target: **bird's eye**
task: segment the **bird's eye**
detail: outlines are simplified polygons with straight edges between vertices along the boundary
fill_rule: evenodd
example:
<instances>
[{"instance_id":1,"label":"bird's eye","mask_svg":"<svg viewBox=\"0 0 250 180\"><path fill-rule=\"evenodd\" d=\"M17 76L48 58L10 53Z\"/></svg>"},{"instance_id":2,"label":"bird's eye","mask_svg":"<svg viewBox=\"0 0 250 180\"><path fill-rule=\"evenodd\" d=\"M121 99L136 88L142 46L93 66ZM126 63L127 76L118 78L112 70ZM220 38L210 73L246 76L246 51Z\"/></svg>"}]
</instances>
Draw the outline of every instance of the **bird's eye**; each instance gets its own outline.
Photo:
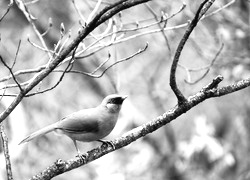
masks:
<instances>
[{"instance_id":1,"label":"bird's eye","mask_svg":"<svg viewBox=\"0 0 250 180\"><path fill-rule=\"evenodd\" d=\"M123 100L122 98L118 97L114 98L113 98L108 101L108 103L113 104L122 104Z\"/></svg>"}]
</instances>

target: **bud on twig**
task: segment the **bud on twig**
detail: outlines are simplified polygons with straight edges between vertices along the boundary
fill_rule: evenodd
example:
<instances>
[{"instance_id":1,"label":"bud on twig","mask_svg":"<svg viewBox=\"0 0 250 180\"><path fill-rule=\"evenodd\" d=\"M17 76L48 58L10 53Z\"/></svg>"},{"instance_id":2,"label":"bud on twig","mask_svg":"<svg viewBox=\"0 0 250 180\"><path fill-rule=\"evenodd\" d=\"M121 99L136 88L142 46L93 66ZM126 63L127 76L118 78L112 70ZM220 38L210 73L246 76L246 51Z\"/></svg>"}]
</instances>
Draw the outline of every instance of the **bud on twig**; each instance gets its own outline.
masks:
<instances>
[{"instance_id":1,"label":"bud on twig","mask_svg":"<svg viewBox=\"0 0 250 180\"><path fill-rule=\"evenodd\" d=\"M60 28L60 32L62 36L63 36L65 32L65 28L63 23L61 23Z\"/></svg>"}]
</instances>

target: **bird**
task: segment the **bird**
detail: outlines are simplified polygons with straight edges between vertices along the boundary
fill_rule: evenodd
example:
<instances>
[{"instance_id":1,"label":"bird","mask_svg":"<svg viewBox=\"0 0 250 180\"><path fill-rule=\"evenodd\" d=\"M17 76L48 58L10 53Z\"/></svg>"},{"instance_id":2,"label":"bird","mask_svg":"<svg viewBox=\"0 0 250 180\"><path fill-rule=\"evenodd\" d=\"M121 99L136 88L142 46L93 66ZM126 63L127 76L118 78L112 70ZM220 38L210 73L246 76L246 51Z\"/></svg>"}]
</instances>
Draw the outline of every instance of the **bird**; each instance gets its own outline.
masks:
<instances>
[{"instance_id":1,"label":"bird","mask_svg":"<svg viewBox=\"0 0 250 180\"><path fill-rule=\"evenodd\" d=\"M79 111L72 113L53 124L47 126L31 134L22 140L19 145L30 141L34 139L44 135L50 132L54 131L58 133L66 135L72 139L75 147L79 156L80 156L80 151L77 145L77 141L86 142L99 141L105 143L110 143L112 142L101 140L112 132L117 122L120 110L122 106L123 102L128 96L126 95L111 94L111 95L106 96L98 106L93 108L83 109ZM113 144L111 144L113 148Z\"/></svg>"}]
</instances>

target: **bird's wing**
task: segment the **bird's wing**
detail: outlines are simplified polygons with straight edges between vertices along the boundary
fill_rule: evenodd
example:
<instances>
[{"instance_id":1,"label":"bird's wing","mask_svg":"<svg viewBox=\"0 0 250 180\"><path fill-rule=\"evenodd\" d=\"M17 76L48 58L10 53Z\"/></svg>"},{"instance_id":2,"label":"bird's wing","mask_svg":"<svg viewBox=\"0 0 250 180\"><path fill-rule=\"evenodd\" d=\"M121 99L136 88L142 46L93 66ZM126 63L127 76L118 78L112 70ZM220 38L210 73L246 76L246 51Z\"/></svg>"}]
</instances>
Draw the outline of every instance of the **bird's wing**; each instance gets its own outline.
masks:
<instances>
[{"instance_id":1,"label":"bird's wing","mask_svg":"<svg viewBox=\"0 0 250 180\"><path fill-rule=\"evenodd\" d=\"M97 113L96 115L95 109L85 109L71 114L67 116L60 121L59 122L58 129L64 130L65 131L69 133L82 133L97 132L99 131L98 120Z\"/></svg>"}]
</instances>

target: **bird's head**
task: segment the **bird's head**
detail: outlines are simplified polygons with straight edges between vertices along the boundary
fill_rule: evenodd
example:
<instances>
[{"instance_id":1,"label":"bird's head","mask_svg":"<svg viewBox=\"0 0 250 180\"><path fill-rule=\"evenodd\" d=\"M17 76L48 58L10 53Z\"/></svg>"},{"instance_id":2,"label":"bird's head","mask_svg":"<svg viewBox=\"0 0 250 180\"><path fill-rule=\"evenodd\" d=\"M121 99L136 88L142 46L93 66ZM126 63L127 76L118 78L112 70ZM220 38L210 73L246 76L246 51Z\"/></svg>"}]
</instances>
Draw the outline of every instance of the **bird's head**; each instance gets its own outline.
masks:
<instances>
[{"instance_id":1,"label":"bird's head","mask_svg":"<svg viewBox=\"0 0 250 180\"><path fill-rule=\"evenodd\" d=\"M101 104L101 106L103 106L107 108L109 112L114 113L116 113L120 111L123 101L129 96L123 95L111 94L113 95L108 95L108 96L104 98Z\"/></svg>"}]
</instances>

